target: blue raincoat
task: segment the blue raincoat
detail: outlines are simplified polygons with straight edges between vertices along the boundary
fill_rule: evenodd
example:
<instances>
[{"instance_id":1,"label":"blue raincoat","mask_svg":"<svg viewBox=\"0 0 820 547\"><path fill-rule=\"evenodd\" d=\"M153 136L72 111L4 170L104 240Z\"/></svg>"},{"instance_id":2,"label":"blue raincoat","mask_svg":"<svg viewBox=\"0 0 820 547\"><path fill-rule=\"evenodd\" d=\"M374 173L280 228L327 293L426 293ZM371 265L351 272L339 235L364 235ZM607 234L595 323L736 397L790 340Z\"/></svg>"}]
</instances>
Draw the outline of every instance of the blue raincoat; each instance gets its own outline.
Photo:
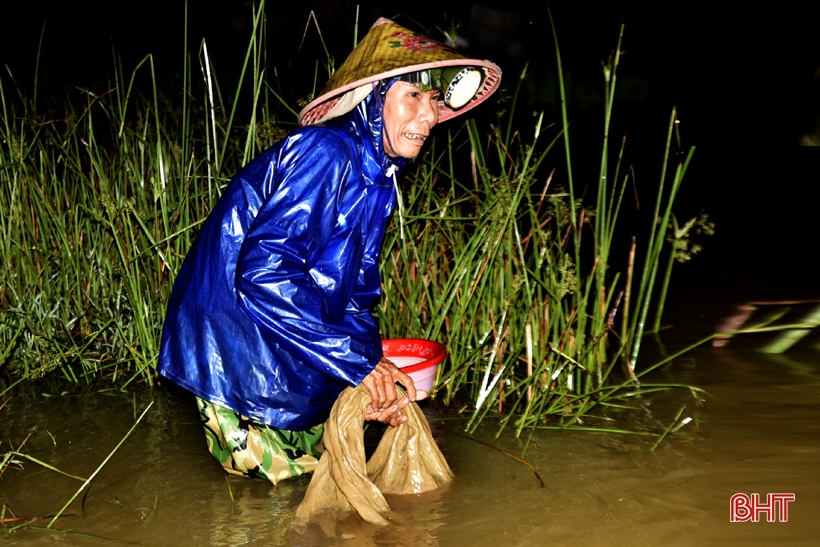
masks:
<instances>
[{"instance_id":1,"label":"blue raincoat","mask_svg":"<svg viewBox=\"0 0 820 547\"><path fill-rule=\"evenodd\" d=\"M158 366L159 373L205 399L275 427L302 431L325 421L336 398L346 386L356 386L375 367L382 355L379 331L369 309L380 294L379 253L394 200L393 179L404 165L404 159L387 156L382 147L382 95L375 90L349 114L326 126L301 128L262 154L237 173L203 226L177 277L167 311Z\"/></svg>"}]
</instances>

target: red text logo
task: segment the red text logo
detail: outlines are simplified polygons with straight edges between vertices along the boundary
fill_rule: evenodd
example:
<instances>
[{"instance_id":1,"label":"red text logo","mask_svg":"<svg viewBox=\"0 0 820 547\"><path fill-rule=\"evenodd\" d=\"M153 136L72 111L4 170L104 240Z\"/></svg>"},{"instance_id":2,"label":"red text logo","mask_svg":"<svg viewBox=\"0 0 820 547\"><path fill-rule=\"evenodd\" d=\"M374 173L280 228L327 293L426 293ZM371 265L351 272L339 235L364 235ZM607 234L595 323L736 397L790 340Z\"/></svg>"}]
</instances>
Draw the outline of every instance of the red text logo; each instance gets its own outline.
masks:
<instances>
[{"instance_id":1,"label":"red text logo","mask_svg":"<svg viewBox=\"0 0 820 547\"><path fill-rule=\"evenodd\" d=\"M761 513L765 513L766 522L788 522L788 503L795 500L795 493L771 493L766 495L765 502L761 500L760 495L755 493L748 496L742 493L737 493L730 498L730 522L744 522L748 521L759 522Z\"/></svg>"}]
</instances>

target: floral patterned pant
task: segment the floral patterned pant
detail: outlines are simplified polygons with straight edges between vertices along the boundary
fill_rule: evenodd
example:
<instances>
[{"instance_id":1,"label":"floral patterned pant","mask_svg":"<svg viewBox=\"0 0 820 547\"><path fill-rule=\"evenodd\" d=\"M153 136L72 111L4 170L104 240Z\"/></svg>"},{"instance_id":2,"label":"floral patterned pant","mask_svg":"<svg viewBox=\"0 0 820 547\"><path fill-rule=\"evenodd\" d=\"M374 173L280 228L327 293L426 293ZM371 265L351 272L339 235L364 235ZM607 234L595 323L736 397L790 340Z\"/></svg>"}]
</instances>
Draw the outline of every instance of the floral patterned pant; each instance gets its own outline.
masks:
<instances>
[{"instance_id":1,"label":"floral patterned pant","mask_svg":"<svg viewBox=\"0 0 820 547\"><path fill-rule=\"evenodd\" d=\"M279 481L314 471L323 452L322 437L324 428L323 424L306 431L292 431L272 427L228 409L197 397L197 405L204 428L209 451L228 473L254 478L266 479L275 484Z\"/></svg>"}]
</instances>

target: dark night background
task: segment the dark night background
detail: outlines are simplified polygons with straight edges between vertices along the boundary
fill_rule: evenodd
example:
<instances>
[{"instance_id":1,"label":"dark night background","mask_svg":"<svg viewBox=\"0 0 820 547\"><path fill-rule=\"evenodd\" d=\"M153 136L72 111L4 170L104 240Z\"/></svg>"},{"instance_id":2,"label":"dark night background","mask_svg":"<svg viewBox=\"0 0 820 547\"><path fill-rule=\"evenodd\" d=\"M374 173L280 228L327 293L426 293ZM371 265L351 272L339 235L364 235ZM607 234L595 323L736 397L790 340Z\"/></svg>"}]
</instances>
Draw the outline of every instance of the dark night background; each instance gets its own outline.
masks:
<instances>
[{"instance_id":1,"label":"dark night background","mask_svg":"<svg viewBox=\"0 0 820 547\"><path fill-rule=\"evenodd\" d=\"M802 136L820 130L820 51L815 14L782 3L760 10L747 3L717 8L715 2L697 1L656 2L653 7L632 3L545 2L537 13L518 1L483 0L477 4L500 12L477 18L473 1L436 2L421 0L406 3L361 0L359 37L380 14L415 29L426 27L432 37L442 39L435 26L445 26L444 14L460 22L471 53L495 60L503 68L508 91L527 60L536 75L530 85L537 93L520 111L546 110L545 120L561 123L549 82L556 70L546 5L553 11L570 86L570 117L574 119L573 139L588 133L592 146L572 145L575 164L597 165L602 85L599 60L606 59L616 42L619 24L626 24L613 131L614 139L627 132L634 150L638 181L646 186L645 208L649 208L649 188L655 185L670 107L678 106L684 144L699 146L675 209L685 219L704 209L716 224L717 235L702 240L705 250L689 263L677 266L672 289L707 287L716 292L745 279L749 300L774 296L819 297L817 253L820 157L815 148L797 146ZM40 31L46 22L40 65L39 97L62 97L76 86L102 90L112 75L112 47L129 71L148 53L152 53L164 87L178 86L183 44L183 1L177 0L132 2L68 1L27 2L7 0L1 11L0 57L23 89L31 90ZM350 50L357 2L350 0L269 1L268 6L268 63L284 71L289 67L312 65L321 55L314 27L309 30L304 49L298 50L310 10L314 10L338 66ZM188 38L194 54L204 36L222 82L232 82L244 55L251 24L251 2L244 0L190 0ZM8 94L11 82L4 66L0 76Z\"/></svg>"}]
</instances>

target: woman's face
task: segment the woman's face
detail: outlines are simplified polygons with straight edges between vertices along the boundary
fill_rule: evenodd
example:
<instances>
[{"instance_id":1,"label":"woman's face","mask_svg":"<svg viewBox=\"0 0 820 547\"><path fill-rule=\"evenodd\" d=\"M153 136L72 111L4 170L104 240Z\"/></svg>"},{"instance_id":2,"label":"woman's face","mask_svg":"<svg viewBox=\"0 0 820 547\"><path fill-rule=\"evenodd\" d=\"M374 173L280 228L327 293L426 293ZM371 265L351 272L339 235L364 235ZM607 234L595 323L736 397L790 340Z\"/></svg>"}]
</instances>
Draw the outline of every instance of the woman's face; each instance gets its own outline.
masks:
<instances>
[{"instance_id":1,"label":"woman's face","mask_svg":"<svg viewBox=\"0 0 820 547\"><path fill-rule=\"evenodd\" d=\"M385 99L383 115L384 124L383 135L383 143L386 153L391 156L411 159L416 157L433 127L438 123L439 110L438 101L440 93L437 89L427 92L421 92L418 85L402 81L396 81L387 92Z\"/></svg>"}]
</instances>

